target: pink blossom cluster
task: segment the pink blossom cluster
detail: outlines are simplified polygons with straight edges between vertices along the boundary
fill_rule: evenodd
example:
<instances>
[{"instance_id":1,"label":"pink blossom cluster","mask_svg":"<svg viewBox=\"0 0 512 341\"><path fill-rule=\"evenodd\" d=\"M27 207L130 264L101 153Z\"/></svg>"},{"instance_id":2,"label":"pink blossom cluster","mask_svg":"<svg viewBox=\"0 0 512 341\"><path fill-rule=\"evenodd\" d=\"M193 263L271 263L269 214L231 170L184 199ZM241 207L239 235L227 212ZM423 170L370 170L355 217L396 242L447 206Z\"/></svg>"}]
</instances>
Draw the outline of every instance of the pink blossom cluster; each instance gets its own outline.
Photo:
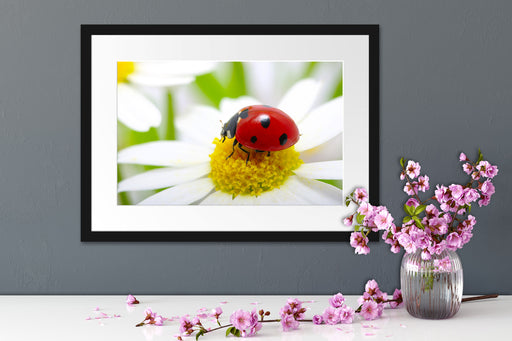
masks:
<instances>
[{"instance_id":1,"label":"pink blossom cluster","mask_svg":"<svg viewBox=\"0 0 512 341\"><path fill-rule=\"evenodd\" d=\"M142 323L147 325L151 325L162 326L164 321L164 318L160 315L157 314L150 309L152 308L148 308L143 312L146 316Z\"/></svg>"},{"instance_id":2,"label":"pink blossom cluster","mask_svg":"<svg viewBox=\"0 0 512 341\"><path fill-rule=\"evenodd\" d=\"M191 319L189 315L182 316L180 319L180 333L183 335L190 335L196 331L196 330L200 331L204 331L206 330L202 324L200 318L205 318L210 317L215 318L220 326L219 319L220 316L223 312L220 307L215 307L217 308L212 309L210 314L201 313ZM206 308L201 308L201 311L206 310Z\"/></svg>"},{"instance_id":3,"label":"pink blossom cluster","mask_svg":"<svg viewBox=\"0 0 512 341\"><path fill-rule=\"evenodd\" d=\"M344 324L348 324L352 323L354 318L355 312L352 308L345 304L345 299L341 293L337 293L330 298L329 301L330 306L325 309L322 315L315 315L313 318L313 323L318 325L323 323L333 325L340 323Z\"/></svg>"},{"instance_id":4,"label":"pink blossom cluster","mask_svg":"<svg viewBox=\"0 0 512 341\"><path fill-rule=\"evenodd\" d=\"M454 184L448 186L437 185L433 196L422 202L417 193L429 190L429 176L420 174L422 166L417 162L409 160L406 166L401 159L402 169L400 180L407 180L403 190L410 196L404 206L404 210L407 215L400 225L394 225L393 218L384 206L372 206L368 201L368 196L365 190L361 188L357 189L347 197L346 202L347 206L352 202L358 205L356 212L343 221L348 226L354 225L355 231L351 234L350 245L355 248L355 254L367 254L371 251L368 245L368 232L384 231L382 236L386 243L391 245L391 252L398 253L402 248L408 253L413 253L420 250L422 259L426 260L431 259L434 254L438 255L447 250L456 250L462 247L471 240L473 227L476 223L476 218L469 214L472 204L478 201L479 206L486 206L495 192L495 188L491 180L498 172L497 166L492 165L479 154L479 161L471 163L465 154L461 153L458 160L465 162L462 169L471 177L466 185Z\"/></svg>"},{"instance_id":5,"label":"pink blossom cluster","mask_svg":"<svg viewBox=\"0 0 512 341\"><path fill-rule=\"evenodd\" d=\"M395 289L392 299L389 299L387 293L381 291L376 281L373 279L367 282L365 286L365 291L362 296L357 300L361 307L360 312L361 316L367 320L373 320L380 317L382 315L385 303L388 302L391 308L397 308L403 306L403 300L402 295L400 289Z\"/></svg>"},{"instance_id":6,"label":"pink blossom cluster","mask_svg":"<svg viewBox=\"0 0 512 341\"><path fill-rule=\"evenodd\" d=\"M232 314L230 318L230 322L236 329L240 331L240 336L244 337L248 337L253 335L262 328L262 324L258 320L258 315L255 309L251 312L240 309Z\"/></svg>"},{"instance_id":7,"label":"pink blossom cluster","mask_svg":"<svg viewBox=\"0 0 512 341\"><path fill-rule=\"evenodd\" d=\"M291 330L298 329L299 325L299 321L304 319L304 315L306 310L302 305L303 302L295 298L289 298L286 305L280 309L280 313L281 319L281 323L283 331L287 331Z\"/></svg>"},{"instance_id":8,"label":"pink blossom cluster","mask_svg":"<svg viewBox=\"0 0 512 341\"><path fill-rule=\"evenodd\" d=\"M369 203L367 191L363 188L359 188L354 191L354 193L348 197L355 201L359 206L355 213L344 219L345 225L351 226L354 222L354 218L357 223L368 228L370 231L387 230L393 226L393 218L385 206L374 206ZM355 248L355 252L358 254L367 254L371 251L368 246L368 239L366 235L361 232L357 231L351 234L350 245Z\"/></svg>"}]
</instances>

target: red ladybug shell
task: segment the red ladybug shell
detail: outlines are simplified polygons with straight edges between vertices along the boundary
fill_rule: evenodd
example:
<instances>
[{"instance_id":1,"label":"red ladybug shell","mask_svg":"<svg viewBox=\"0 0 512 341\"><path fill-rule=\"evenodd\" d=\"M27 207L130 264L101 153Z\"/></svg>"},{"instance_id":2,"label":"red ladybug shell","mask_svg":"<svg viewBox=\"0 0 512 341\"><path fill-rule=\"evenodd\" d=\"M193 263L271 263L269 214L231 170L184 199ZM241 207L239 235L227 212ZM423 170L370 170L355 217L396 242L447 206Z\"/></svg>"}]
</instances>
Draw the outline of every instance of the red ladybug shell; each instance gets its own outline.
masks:
<instances>
[{"instance_id":1,"label":"red ladybug shell","mask_svg":"<svg viewBox=\"0 0 512 341\"><path fill-rule=\"evenodd\" d=\"M236 138L240 144L249 148L262 151L277 151L286 149L294 145L299 139L299 132L295 123L291 117L282 111L276 108L264 105L254 105L243 108L238 112L239 118L236 130Z\"/></svg>"}]
</instances>

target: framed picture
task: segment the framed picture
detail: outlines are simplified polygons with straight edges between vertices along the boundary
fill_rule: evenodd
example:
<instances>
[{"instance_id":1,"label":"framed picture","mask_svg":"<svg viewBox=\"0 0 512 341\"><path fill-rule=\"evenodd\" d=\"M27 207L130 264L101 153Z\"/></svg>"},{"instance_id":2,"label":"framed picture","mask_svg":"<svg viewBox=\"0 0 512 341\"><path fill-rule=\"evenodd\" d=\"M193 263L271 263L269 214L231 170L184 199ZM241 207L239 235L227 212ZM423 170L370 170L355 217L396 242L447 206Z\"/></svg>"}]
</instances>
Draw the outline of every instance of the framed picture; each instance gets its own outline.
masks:
<instances>
[{"instance_id":1,"label":"framed picture","mask_svg":"<svg viewBox=\"0 0 512 341\"><path fill-rule=\"evenodd\" d=\"M379 29L376 25L81 25L81 241L348 241L351 229L343 225L343 218L349 214L343 198L358 186L368 187L371 203L378 204L379 123Z\"/></svg>"}]
</instances>

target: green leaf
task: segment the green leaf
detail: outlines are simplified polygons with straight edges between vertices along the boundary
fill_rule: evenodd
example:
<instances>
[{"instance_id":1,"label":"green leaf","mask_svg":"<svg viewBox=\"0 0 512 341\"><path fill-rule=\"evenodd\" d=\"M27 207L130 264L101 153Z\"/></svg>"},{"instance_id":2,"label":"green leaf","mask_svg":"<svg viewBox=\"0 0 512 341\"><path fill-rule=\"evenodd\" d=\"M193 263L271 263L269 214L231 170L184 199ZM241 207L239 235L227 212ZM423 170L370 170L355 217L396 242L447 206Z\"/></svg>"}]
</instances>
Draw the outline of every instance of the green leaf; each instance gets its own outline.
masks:
<instances>
[{"instance_id":1,"label":"green leaf","mask_svg":"<svg viewBox=\"0 0 512 341\"><path fill-rule=\"evenodd\" d=\"M165 135L165 139L170 140L174 140L176 139L176 135L174 121L174 110L173 97L171 91L167 90L167 114L166 121L167 125Z\"/></svg>"},{"instance_id":2,"label":"green leaf","mask_svg":"<svg viewBox=\"0 0 512 341\"><path fill-rule=\"evenodd\" d=\"M404 162L405 162L403 157L401 157L400 160L400 164L402 168L406 167L404 166Z\"/></svg>"},{"instance_id":3,"label":"green leaf","mask_svg":"<svg viewBox=\"0 0 512 341\"><path fill-rule=\"evenodd\" d=\"M234 333L233 333L236 337L240 337L241 335L241 334L240 330L239 330L235 328L234 331Z\"/></svg>"},{"instance_id":4,"label":"green leaf","mask_svg":"<svg viewBox=\"0 0 512 341\"><path fill-rule=\"evenodd\" d=\"M365 216L358 213L356 217L356 220L358 224L362 224L364 220Z\"/></svg>"},{"instance_id":5,"label":"green leaf","mask_svg":"<svg viewBox=\"0 0 512 341\"><path fill-rule=\"evenodd\" d=\"M343 95L343 77L341 77L338 83L334 92L331 97L332 99Z\"/></svg>"},{"instance_id":6,"label":"green leaf","mask_svg":"<svg viewBox=\"0 0 512 341\"><path fill-rule=\"evenodd\" d=\"M417 216L413 216L412 218L415 222L417 227L422 228L420 229L424 229L424 226L421 221Z\"/></svg>"},{"instance_id":7,"label":"green leaf","mask_svg":"<svg viewBox=\"0 0 512 341\"><path fill-rule=\"evenodd\" d=\"M242 62L232 62L232 72L230 80L228 85L226 89L226 94L228 97L235 98L243 96L247 94L246 87L245 73Z\"/></svg>"},{"instance_id":8,"label":"green leaf","mask_svg":"<svg viewBox=\"0 0 512 341\"><path fill-rule=\"evenodd\" d=\"M354 231L359 232L360 230L360 225L354 225Z\"/></svg>"},{"instance_id":9,"label":"green leaf","mask_svg":"<svg viewBox=\"0 0 512 341\"><path fill-rule=\"evenodd\" d=\"M404 205L404 210L407 214L411 216L414 215L414 207L406 205L405 203Z\"/></svg>"},{"instance_id":10,"label":"green leaf","mask_svg":"<svg viewBox=\"0 0 512 341\"><path fill-rule=\"evenodd\" d=\"M472 213L471 212L471 208L472 208L471 204L466 205L468 206L468 214Z\"/></svg>"},{"instance_id":11,"label":"green leaf","mask_svg":"<svg viewBox=\"0 0 512 341\"><path fill-rule=\"evenodd\" d=\"M350 201L348 198L345 202L346 207L348 207L350 205Z\"/></svg>"},{"instance_id":12,"label":"green leaf","mask_svg":"<svg viewBox=\"0 0 512 341\"><path fill-rule=\"evenodd\" d=\"M202 92L211 102L214 106L218 108L221 100L225 95L225 90L218 80L212 73L201 75L196 77L196 83L199 88Z\"/></svg>"},{"instance_id":13,"label":"green leaf","mask_svg":"<svg viewBox=\"0 0 512 341\"><path fill-rule=\"evenodd\" d=\"M227 329L226 332L226 337L230 335L232 332L232 330L236 327L231 327Z\"/></svg>"},{"instance_id":14,"label":"green leaf","mask_svg":"<svg viewBox=\"0 0 512 341\"><path fill-rule=\"evenodd\" d=\"M426 209L426 205L420 205L416 207L414 211L414 215L417 215L424 211Z\"/></svg>"},{"instance_id":15,"label":"green leaf","mask_svg":"<svg viewBox=\"0 0 512 341\"><path fill-rule=\"evenodd\" d=\"M196 341L198 340L200 336L204 335L204 331L202 330L200 331L196 334Z\"/></svg>"},{"instance_id":16,"label":"green leaf","mask_svg":"<svg viewBox=\"0 0 512 341\"><path fill-rule=\"evenodd\" d=\"M403 222L404 224L410 222L412 218L409 216L407 216L403 218Z\"/></svg>"},{"instance_id":17,"label":"green leaf","mask_svg":"<svg viewBox=\"0 0 512 341\"><path fill-rule=\"evenodd\" d=\"M478 150L478 159L476 163L478 164L479 162L483 160L483 154L481 152L480 147Z\"/></svg>"}]
</instances>

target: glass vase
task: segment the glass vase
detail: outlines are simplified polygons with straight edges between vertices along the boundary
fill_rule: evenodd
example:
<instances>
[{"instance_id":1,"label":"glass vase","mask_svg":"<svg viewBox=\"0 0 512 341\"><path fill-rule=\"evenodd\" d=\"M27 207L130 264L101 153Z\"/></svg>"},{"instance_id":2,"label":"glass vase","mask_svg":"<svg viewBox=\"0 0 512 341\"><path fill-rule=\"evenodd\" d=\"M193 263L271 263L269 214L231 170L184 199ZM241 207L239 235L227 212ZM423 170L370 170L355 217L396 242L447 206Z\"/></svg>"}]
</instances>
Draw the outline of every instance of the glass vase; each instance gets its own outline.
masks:
<instances>
[{"instance_id":1,"label":"glass vase","mask_svg":"<svg viewBox=\"0 0 512 341\"><path fill-rule=\"evenodd\" d=\"M460 259L455 251L444 250L440 255L432 255L431 260L423 260L421 257L421 249L412 254L405 254L402 260L400 273L401 281L401 288L405 306L407 310L412 316L425 319L445 319L454 316L459 310L462 298L463 288L463 271Z\"/></svg>"}]
</instances>

